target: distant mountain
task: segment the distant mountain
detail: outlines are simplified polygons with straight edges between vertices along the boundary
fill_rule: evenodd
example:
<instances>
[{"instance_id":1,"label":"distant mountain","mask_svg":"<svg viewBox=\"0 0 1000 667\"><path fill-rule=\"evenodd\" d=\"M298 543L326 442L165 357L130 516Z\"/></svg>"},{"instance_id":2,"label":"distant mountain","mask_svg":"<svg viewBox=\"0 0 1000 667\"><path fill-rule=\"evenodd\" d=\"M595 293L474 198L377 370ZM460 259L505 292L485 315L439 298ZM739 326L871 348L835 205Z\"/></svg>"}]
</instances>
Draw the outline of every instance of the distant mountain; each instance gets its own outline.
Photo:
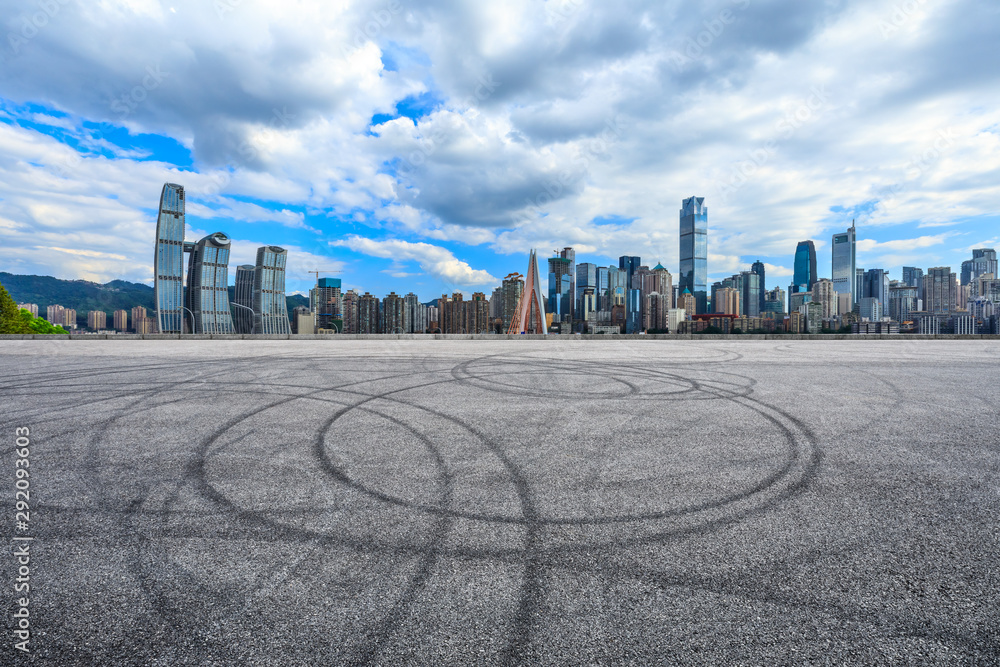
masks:
<instances>
[{"instance_id":1,"label":"distant mountain","mask_svg":"<svg viewBox=\"0 0 1000 667\"><path fill-rule=\"evenodd\" d=\"M86 326L87 313L92 310L102 310L108 314L108 324L112 322L114 310L130 310L136 306L145 306L150 312L154 310L154 291L151 286L120 280L116 280L103 284L80 280L63 280L48 276L20 275L0 272L0 282L17 303L37 303L40 317L45 317L47 306L56 304L76 310L79 325ZM295 306L309 305L308 298L301 295L286 296L287 309L290 317ZM234 287L229 286L229 293L232 300Z\"/></svg>"}]
</instances>

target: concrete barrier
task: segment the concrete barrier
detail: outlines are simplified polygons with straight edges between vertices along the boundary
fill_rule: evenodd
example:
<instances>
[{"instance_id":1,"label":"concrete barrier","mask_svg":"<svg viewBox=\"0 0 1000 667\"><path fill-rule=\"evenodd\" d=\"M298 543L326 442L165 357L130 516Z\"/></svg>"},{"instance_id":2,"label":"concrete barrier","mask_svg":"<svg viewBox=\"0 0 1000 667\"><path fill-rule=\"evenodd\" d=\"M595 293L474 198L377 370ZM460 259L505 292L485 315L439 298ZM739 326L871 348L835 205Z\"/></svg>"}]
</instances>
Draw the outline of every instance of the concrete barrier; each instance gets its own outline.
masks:
<instances>
[{"instance_id":1,"label":"concrete barrier","mask_svg":"<svg viewBox=\"0 0 1000 667\"><path fill-rule=\"evenodd\" d=\"M505 340L612 341L632 340L637 341L698 341L715 342L729 340L808 341L893 340L1000 340L1000 335L985 334L969 335L938 334L934 335L906 334L652 334L648 335L630 334L520 335L496 334L302 334L280 335L245 334L88 334L6 334L0 336L0 340L216 340L289 340L293 341L322 340L336 341L353 340L464 340L497 341Z\"/></svg>"}]
</instances>

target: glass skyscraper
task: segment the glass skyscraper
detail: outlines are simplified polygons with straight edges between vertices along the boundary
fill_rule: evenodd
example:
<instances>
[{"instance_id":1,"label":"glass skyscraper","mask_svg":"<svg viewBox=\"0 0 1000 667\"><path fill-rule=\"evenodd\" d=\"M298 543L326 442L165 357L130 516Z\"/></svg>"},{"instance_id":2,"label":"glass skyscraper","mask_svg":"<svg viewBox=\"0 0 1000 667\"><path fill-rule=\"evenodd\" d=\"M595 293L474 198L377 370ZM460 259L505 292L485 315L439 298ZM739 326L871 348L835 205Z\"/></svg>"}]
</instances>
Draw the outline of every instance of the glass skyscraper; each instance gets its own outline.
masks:
<instances>
[{"instance_id":1,"label":"glass skyscraper","mask_svg":"<svg viewBox=\"0 0 1000 667\"><path fill-rule=\"evenodd\" d=\"M558 256L549 258L548 291L548 312L553 313L553 322L572 322L572 312L571 303L573 299L572 291L571 260L567 258Z\"/></svg>"},{"instance_id":2,"label":"glass skyscraper","mask_svg":"<svg viewBox=\"0 0 1000 667\"><path fill-rule=\"evenodd\" d=\"M922 288L923 269L915 267L910 267L904 266L902 270L903 274L903 278L902 282L906 285L913 287Z\"/></svg>"},{"instance_id":3,"label":"glass skyscraper","mask_svg":"<svg viewBox=\"0 0 1000 667\"><path fill-rule=\"evenodd\" d=\"M158 329L159 333L184 333L184 288L183 283L185 212L185 197L183 185L167 183L162 188L156 232L156 248L154 256L154 300L156 305Z\"/></svg>"},{"instance_id":4,"label":"glass skyscraper","mask_svg":"<svg viewBox=\"0 0 1000 667\"><path fill-rule=\"evenodd\" d=\"M796 293L806 292L811 290L813 285L817 279L817 263L815 245L812 240L799 242L797 246L794 258L793 286Z\"/></svg>"},{"instance_id":5,"label":"glass skyscraper","mask_svg":"<svg viewBox=\"0 0 1000 667\"><path fill-rule=\"evenodd\" d=\"M276 246L266 246L258 248L254 280L254 303L255 331L260 334L291 334L285 292L285 270L287 258L287 250Z\"/></svg>"},{"instance_id":6,"label":"glass skyscraper","mask_svg":"<svg viewBox=\"0 0 1000 667\"><path fill-rule=\"evenodd\" d=\"M766 291L766 272L765 265L758 259L751 267L751 272L760 277L759 282L758 312L762 315L765 311Z\"/></svg>"},{"instance_id":7,"label":"glass skyscraper","mask_svg":"<svg viewBox=\"0 0 1000 667\"><path fill-rule=\"evenodd\" d=\"M254 318L252 312L253 305L254 265L241 265L237 267L235 278L235 286L233 303L243 307L235 308L233 314L235 330L240 334L253 334Z\"/></svg>"},{"instance_id":8,"label":"glass skyscraper","mask_svg":"<svg viewBox=\"0 0 1000 667\"><path fill-rule=\"evenodd\" d=\"M582 300L586 289L591 288L596 296L599 292L599 287L598 274L599 268L596 264L590 263L581 263L576 265L575 293L574 296L576 308L576 312L580 312L582 305Z\"/></svg>"},{"instance_id":9,"label":"glass skyscraper","mask_svg":"<svg viewBox=\"0 0 1000 667\"><path fill-rule=\"evenodd\" d=\"M839 294L850 293L852 306L858 302L858 293L855 288L856 278L856 230L853 220L852 225L845 233L834 234L832 238L832 277L835 291Z\"/></svg>"},{"instance_id":10,"label":"glass skyscraper","mask_svg":"<svg viewBox=\"0 0 1000 667\"><path fill-rule=\"evenodd\" d=\"M219 231L200 240L194 247L189 263L186 300L194 320L193 334L230 334L235 333L228 297L228 268L230 245L230 238Z\"/></svg>"},{"instance_id":11,"label":"glass skyscraper","mask_svg":"<svg viewBox=\"0 0 1000 667\"><path fill-rule=\"evenodd\" d=\"M624 276L624 289L633 289L632 279L641 264L641 258L637 256L621 256L619 259L619 270L623 272Z\"/></svg>"},{"instance_id":12,"label":"glass skyscraper","mask_svg":"<svg viewBox=\"0 0 1000 667\"><path fill-rule=\"evenodd\" d=\"M691 197L683 200L680 215L680 268L678 284L681 291L688 289L695 298L698 313L706 313L708 297L707 270L708 258L707 221L708 213L704 197Z\"/></svg>"}]
</instances>

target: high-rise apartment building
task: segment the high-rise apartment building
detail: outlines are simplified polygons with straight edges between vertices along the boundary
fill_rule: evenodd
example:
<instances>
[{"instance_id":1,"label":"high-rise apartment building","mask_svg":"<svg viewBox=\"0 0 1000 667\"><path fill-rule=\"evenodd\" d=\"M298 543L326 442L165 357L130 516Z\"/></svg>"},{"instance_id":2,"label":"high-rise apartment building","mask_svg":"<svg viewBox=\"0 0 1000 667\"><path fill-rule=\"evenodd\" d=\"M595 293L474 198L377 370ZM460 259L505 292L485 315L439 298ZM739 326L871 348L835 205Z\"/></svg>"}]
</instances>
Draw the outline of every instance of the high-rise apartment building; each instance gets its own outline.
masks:
<instances>
[{"instance_id":1,"label":"high-rise apartment building","mask_svg":"<svg viewBox=\"0 0 1000 667\"><path fill-rule=\"evenodd\" d=\"M838 296L834 289L832 280L822 278L817 280L814 284L812 290L812 303L819 303L820 311L820 316L824 319L830 319L838 315Z\"/></svg>"},{"instance_id":2,"label":"high-rise apartment building","mask_svg":"<svg viewBox=\"0 0 1000 667\"><path fill-rule=\"evenodd\" d=\"M64 306L53 304L46 307L46 320L54 325L61 325L63 321Z\"/></svg>"},{"instance_id":3,"label":"high-rise apartment building","mask_svg":"<svg viewBox=\"0 0 1000 667\"><path fill-rule=\"evenodd\" d=\"M234 328L236 333L242 334L261 333L254 329L253 297L254 283L254 265L241 265L236 268L233 304L235 304L233 315Z\"/></svg>"},{"instance_id":4,"label":"high-rise apartment building","mask_svg":"<svg viewBox=\"0 0 1000 667\"><path fill-rule=\"evenodd\" d=\"M708 236L708 213L704 197L691 197L683 200L680 215L680 267L678 283L681 292L686 289L694 296L698 313L708 312ZM688 314L694 314L694 310Z\"/></svg>"},{"instance_id":5,"label":"high-rise apartment building","mask_svg":"<svg viewBox=\"0 0 1000 667\"><path fill-rule=\"evenodd\" d=\"M325 329L336 328L336 321L342 320L342 281L338 278L319 278L315 287L310 290L310 310L317 315L317 327Z\"/></svg>"},{"instance_id":6,"label":"high-rise apartment building","mask_svg":"<svg viewBox=\"0 0 1000 667\"><path fill-rule=\"evenodd\" d=\"M256 333L278 335L291 333L285 290L285 276L287 260L287 250L277 246L258 247L254 272L254 312Z\"/></svg>"},{"instance_id":7,"label":"high-rise apartment building","mask_svg":"<svg viewBox=\"0 0 1000 667\"><path fill-rule=\"evenodd\" d=\"M929 269L923 278L923 288L924 310L931 314L939 315L947 314L957 308L958 284L955 274L951 272L950 267L935 267Z\"/></svg>"},{"instance_id":8,"label":"high-rise apartment building","mask_svg":"<svg viewBox=\"0 0 1000 667\"><path fill-rule=\"evenodd\" d=\"M358 333L363 334L374 334L381 333L379 326L380 324L380 302L376 297L367 292L358 299Z\"/></svg>"},{"instance_id":9,"label":"high-rise apartment building","mask_svg":"<svg viewBox=\"0 0 1000 667\"><path fill-rule=\"evenodd\" d=\"M390 294L384 297L382 301L382 317L381 332L388 334L397 334L408 333L409 328L409 324L406 317L406 308L405 299L390 291Z\"/></svg>"},{"instance_id":10,"label":"high-rise apartment building","mask_svg":"<svg viewBox=\"0 0 1000 667\"><path fill-rule=\"evenodd\" d=\"M668 318L668 314L671 309L672 293L664 294L655 291L645 294L644 300L645 302L644 315L644 328L648 331L656 331L665 332L669 329Z\"/></svg>"},{"instance_id":11,"label":"high-rise apartment building","mask_svg":"<svg viewBox=\"0 0 1000 667\"><path fill-rule=\"evenodd\" d=\"M502 331L506 332L510 329L511 323L516 313L521 300L524 289L524 277L518 273L511 273L504 278L501 285L502 301L499 308L502 319Z\"/></svg>"},{"instance_id":12,"label":"high-rise apartment building","mask_svg":"<svg viewBox=\"0 0 1000 667\"><path fill-rule=\"evenodd\" d=\"M815 245L812 240L799 242L794 255L793 285L795 293L809 292L817 279L817 263Z\"/></svg>"},{"instance_id":13,"label":"high-rise apartment building","mask_svg":"<svg viewBox=\"0 0 1000 667\"><path fill-rule=\"evenodd\" d=\"M187 314L194 319L192 333L203 334L230 334L235 332L228 297L228 265L230 246L230 238L219 231L205 237L194 245L189 263L186 298ZM162 322L172 323L170 318L160 317Z\"/></svg>"},{"instance_id":14,"label":"high-rise apartment building","mask_svg":"<svg viewBox=\"0 0 1000 667\"><path fill-rule=\"evenodd\" d=\"M30 312L33 317L37 318L39 311L38 305L34 303L18 303L17 306L18 310L26 310Z\"/></svg>"},{"instance_id":15,"label":"high-rise apartment building","mask_svg":"<svg viewBox=\"0 0 1000 667\"><path fill-rule=\"evenodd\" d=\"M95 331L103 330L107 330L107 314L103 311L92 310L88 312L88 328Z\"/></svg>"},{"instance_id":16,"label":"high-rise apartment building","mask_svg":"<svg viewBox=\"0 0 1000 667\"><path fill-rule=\"evenodd\" d=\"M834 234L832 238L832 280L835 291L839 294L850 293L852 306L857 303L856 280L856 228L853 220L852 225L845 233Z\"/></svg>"},{"instance_id":17,"label":"high-rise apartment building","mask_svg":"<svg viewBox=\"0 0 1000 667\"><path fill-rule=\"evenodd\" d=\"M57 323L69 330L77 328L77 311L74 309L63 309L62 314L62 322Z\"/></svg>"},{"instance_id":18,"label":"high-rise apartment building","mask_svg":"<svg viewBox=\"0 0 1000 667\"><path fill-rule=\"evenodd\" d=\"M360 297L355 290L348 290L342 297L343 333L350 334L355 334L359 333L359 305Z\"/></svg>"},{"instance_id":19,"label":"high-rise apartment building","mask_svg":"<svg viewBox=\"0 0 1000 667\"><path fill-rule=\"evenodd\" d=\"M741 296L739 291L731 287L720 287L716 292L713 298L713 305L716 313L731 315L740 315L740 302Z\"/></svg>"},{"instance_id":20,"label":"high-rise apartment building","mask_svg":"<svg viewBox=\"0 0 1000 667\"><path fill-rule=\"evenodd\" d=\"M407 333L424 333L428 327L427 312L427 307L419 301L418 297L415 293L410 292L403 298L405 311Z\"/></svg>"},{"instance_id":21,"label":"high-rise apartment building","mask_svg":"<svg viewBox=\"0 0 1000 667\"><path fill-rule=\"evenodd\" d=\"M464 302L464 309L463 313L464 327L468 333L481 334L490 333L491 329L489 314L489 302L484 292L473 292L471 300Z\"/></svg>"},{"instance_id":22,"label":"high-rise apartment building","mask_svg":"<svg viewBox=\"0 0 1000 667\"><path fill-rule=\"evenodd\" d=\"M113 315L113 321L114 329L120 332L128 331L128 311L121 309L123 310L116 310Z\"/></svg>"},{"instance_id":23,"label":"high-rise apartment building","mask_svg":"<svg viewBox=\"0 0 1000 667\"><path fill-rule=\"evenodd\" d=\"M154 302L156 306L159 332L167 334L184 332L185 315L183 310L185 306L184 291L184 266L185 194L183 186L167 183L162 187L156 231L156 247L154 255Z\"/></svg>"},{"instance_id":24,"label":"high-rise apartment building","mask_svg":"<svg viewBox=\"0 0 1000 667\"><path fill-rule=\"evenodd\" d=\"M910 314L921 310L920 290L916 287L905 283L905 281L901 283L890 283L889 294L889 309L888 313L892 320L902 323L912 321Z\"/></svg>"}]
</instances>

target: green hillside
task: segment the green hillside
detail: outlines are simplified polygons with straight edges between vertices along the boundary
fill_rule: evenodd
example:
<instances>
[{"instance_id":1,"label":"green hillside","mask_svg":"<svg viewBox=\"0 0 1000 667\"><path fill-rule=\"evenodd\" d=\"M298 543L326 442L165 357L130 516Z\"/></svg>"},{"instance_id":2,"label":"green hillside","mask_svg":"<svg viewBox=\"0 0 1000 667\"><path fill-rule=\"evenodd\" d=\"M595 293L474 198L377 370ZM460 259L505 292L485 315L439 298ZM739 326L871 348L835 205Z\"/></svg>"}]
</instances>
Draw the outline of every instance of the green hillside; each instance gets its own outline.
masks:
<instances>
[{"instance_id":1,"label":"green hillside","mask_svg":"<svg viewBox=\"0 0 1000 667\"><path fill-rule=\"evenodd\" d=\"M154 309L154 291L151 286L120 280L116 280L103 284L80 280L63 280L48 276L20 275L0 272L0 282L16 303L34 303L38 305L40 317L44 317L48 306L57 304L77 311L78 325L86 327L87 313L92 310L101 310L107 313L109 326L112 321L114 311L121 309L130 311L134 306L145 306L151 313ZM300 295L286 296L287 308L290 316L295 306L308 305L308 298ZM232 300L234 288L230 285L229 292Z\"/></svg>"}]
</instances>

